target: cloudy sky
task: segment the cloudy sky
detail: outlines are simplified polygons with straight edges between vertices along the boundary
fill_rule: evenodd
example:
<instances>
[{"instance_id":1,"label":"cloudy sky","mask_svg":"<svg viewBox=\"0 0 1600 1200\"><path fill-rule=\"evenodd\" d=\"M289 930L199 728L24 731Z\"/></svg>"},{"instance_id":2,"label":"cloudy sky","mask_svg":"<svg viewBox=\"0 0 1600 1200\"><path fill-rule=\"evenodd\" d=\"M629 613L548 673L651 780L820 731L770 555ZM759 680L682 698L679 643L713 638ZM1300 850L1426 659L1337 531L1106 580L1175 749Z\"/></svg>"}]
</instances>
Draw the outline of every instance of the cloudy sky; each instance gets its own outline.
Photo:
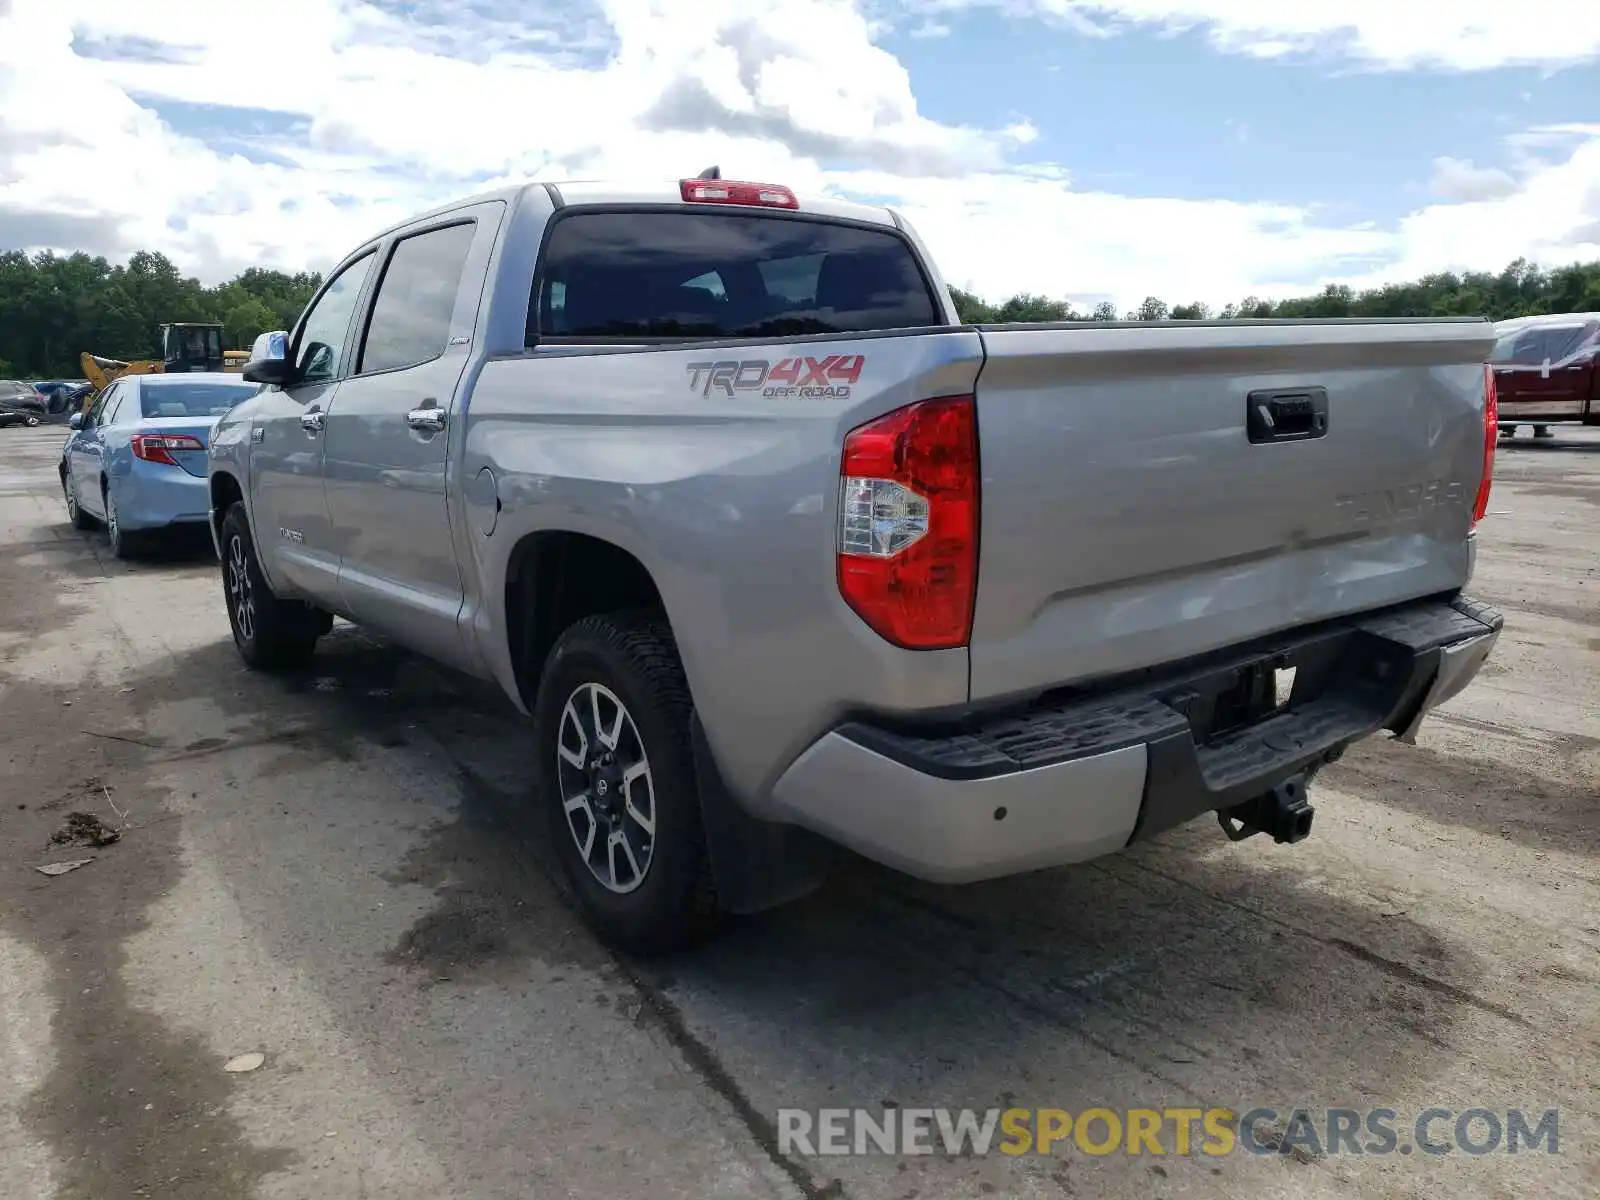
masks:
<instances>
[{"instance_id":1,"label":"cloudy sky","mask_svg":"<svg viewBox=\"0 0 1600 1200\"><path fill-rule=\"evenodd\" d=\"M251 265L322 268L379 226L436 203L514 178L677 178L716 162L728 175L897 205L916 223L952 282L996 299L1021 290L1129 307L1149 293L1177 302L1302 293L1334 280L1360 285L1448 268L1498 268L1520 255L1552 264L1600 257L1600 0L827 0L0 0L0 248L85 249L120 259L136 248L161 249L209 282Z\"/></svg>"}]
</instances>

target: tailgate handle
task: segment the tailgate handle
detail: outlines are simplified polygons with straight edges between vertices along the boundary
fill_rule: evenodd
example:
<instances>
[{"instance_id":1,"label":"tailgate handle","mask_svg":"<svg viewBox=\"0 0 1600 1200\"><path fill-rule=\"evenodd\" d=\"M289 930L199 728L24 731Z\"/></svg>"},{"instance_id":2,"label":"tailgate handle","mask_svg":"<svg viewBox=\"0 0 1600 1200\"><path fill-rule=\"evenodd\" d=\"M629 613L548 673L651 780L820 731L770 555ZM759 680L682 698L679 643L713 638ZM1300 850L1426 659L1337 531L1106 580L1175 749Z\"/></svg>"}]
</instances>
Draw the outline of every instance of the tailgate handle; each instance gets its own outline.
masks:
<instances>
[{"instance_id":1,"label":"tailgate handle","mask_svg":"<svg viewBox=\"0 0 1600 1200\"><path fill-rule=\"evenodd\" d=\"M1324 436L1328 428L1328 395L1323 387L1251 392L1247 398L1247 434L1252 444L1313 439Z\"/></svg>"}]
</instances>

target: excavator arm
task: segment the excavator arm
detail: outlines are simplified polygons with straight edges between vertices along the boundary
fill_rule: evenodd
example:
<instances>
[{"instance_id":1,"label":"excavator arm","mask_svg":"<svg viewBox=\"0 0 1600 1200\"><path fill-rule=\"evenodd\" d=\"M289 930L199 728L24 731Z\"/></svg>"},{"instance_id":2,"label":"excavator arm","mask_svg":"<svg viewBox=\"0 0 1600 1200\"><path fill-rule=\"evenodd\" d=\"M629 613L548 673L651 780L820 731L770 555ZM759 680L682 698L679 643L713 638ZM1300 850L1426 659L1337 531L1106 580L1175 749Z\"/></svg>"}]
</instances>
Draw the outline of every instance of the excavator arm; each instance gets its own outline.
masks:
<instances>
[{"instance_id":1,"label":"excavator arm","mask_svg":"<svg viewBox=\"0 0 1600 1200\"><path fill-rule=\"evenodd\" d=\"M115 380L125 375L132 375L164 372L164 363L156 360L145 360L126 362L83 352L80 356L80 363L84 376L93 385L93 393L97 394Z\"/></svg>"}]
</instances>

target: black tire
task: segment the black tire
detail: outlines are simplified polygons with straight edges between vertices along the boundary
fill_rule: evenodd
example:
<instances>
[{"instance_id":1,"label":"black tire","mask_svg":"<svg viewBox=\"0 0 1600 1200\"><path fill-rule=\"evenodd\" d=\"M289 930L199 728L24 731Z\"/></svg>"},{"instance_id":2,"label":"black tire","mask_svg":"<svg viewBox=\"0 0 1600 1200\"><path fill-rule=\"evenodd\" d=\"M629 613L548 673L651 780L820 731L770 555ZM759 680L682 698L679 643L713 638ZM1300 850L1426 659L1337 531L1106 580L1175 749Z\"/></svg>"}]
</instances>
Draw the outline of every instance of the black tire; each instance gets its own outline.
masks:
<instances>
[{"instance_id":1,"label":"black tire","mask_svg":"<svg viewBox=\"0 0 1600 1200\"><path fill-rule=\"evenodd\" d=\"M138 536L123 529L118 519L115 504L108 485L102 484L103 510L106 514L105 524L109 545L112 553L117 559L125 561L136 558L142 547L142 543Z\"/></svg>"},{"instance_id":2,"label":"black tire","mask_svg":"<svg viewBox=\"0 0 1600 1200\"><path fill-rule=\"evenodd\" d=\"M74 529L80 531L87 531L95 528L95 522L91 516L85 512L77 502L74 486L68 473L63 470L62 475L63 492L69 519Z\"/></svg>"},{"instance_id":3,"label":"black tire","mask_svg":"<svg viewBox=\"0 0 1600 1200\"><path fill-rule=\"evenodd\" d=\"M262 576L243 502L236 502L227 511L221 529L221 572L224 595L236 649L247 666L254 669L278 670L302 667L312 659L318 637L328 629L327 615L303 602L278 599Z\"/></svg>"},{"instance_id":4,"label":"black tire","mask_svg":"<svg viewBox=\"0 0 1600 1200\"><path fill-rule=\"evenodd\" d=\"M534 712L538 803L545 807L553 847L585 917L606 941L636 954L664 954L683 950L705 939L717 926L718 905L706 849L690 736L691 698L671 632L663 616L640 611L587 617L567 629L557 640L544 665ZM623 706L648 768L651 833L647 860L633 889L621 894L603 882L582 852L578 828L586 826L584 817L569 817L563 783L571 790L582 772L558 759L567 701L594 684L608 692ZM597 834L602 827L592 810L584 809Z\"/></svg>"}]
</instances>

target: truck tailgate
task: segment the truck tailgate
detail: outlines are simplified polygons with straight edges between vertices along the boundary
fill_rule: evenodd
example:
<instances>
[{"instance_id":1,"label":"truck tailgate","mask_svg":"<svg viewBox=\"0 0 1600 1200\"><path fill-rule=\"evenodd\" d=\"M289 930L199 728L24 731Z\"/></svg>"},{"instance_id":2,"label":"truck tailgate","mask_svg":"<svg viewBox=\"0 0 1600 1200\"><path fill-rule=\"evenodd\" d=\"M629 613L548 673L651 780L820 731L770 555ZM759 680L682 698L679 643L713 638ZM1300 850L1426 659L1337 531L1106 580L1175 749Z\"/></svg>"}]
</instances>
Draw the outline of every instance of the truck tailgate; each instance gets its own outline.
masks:
<instances>
[{"instance_id":1,"label":"truck tailgate","mask_svg":"<svg viewBox=\"0 0 1600 1200\"><path fill-rule=\"evenodd\" d=\"M1472 570L1471 513L1484 463L1484 361L1495 341L1491 324L1471 320L1222 322L1198 324L980 327L987 355L976 386L982 485L979 577L970 654L972 698L1004 696L1165 663L1291 627L1461 587Z\"/></svg>"}]
</instances>

